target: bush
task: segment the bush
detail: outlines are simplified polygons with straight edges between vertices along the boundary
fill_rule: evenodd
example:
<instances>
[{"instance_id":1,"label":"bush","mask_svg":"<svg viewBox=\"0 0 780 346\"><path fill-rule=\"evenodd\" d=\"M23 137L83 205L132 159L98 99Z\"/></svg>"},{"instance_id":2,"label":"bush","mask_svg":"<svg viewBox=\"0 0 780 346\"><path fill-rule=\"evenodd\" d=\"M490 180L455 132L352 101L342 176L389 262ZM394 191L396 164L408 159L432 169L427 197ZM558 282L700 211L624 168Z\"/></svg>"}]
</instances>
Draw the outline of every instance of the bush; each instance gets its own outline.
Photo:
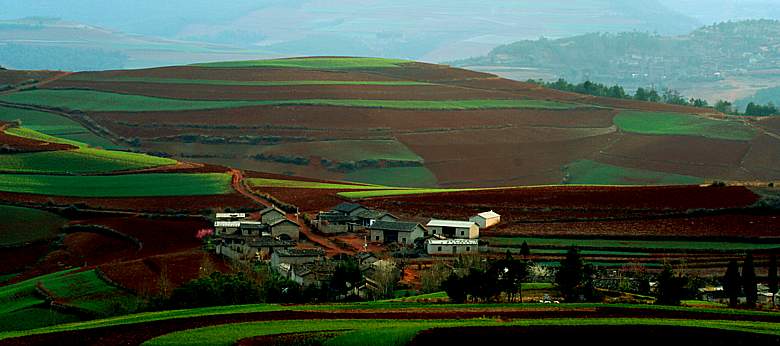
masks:
<instances>
[{"instance_id":1,"label":"bush","mask_svg":"<svg viewBox=\"0 0 780 346\"><path fill-rule=\"evenodd\" d=\"M185 308L242 304L261 303L261 292L260 287L243 273L228 275L223 274L219 272L214 272L210 276L194 280L174 290L167 304L173 308Z\"/></svg>"}]
</instances>

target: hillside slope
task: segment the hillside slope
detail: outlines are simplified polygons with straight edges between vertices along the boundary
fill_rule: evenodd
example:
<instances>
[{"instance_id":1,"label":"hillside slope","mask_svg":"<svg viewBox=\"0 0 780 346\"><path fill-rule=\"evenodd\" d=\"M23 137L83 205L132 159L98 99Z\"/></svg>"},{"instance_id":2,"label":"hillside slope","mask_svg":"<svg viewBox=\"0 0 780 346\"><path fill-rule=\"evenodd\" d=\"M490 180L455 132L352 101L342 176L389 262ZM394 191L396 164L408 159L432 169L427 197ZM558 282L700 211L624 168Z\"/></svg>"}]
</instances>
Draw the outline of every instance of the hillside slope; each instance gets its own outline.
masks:
<instances>
[{"instance_id":1,"label":"hillside slope","mask_svg":"<svg viewBox=\"0 0 780 346\"><path fill-rule=\"evenodd\" d=\"M0 96L0 103L40 110L56 109L70 114L114 140L143 151L168 153L175 157L266 172L398 186L498 186L569 183L596 184L690 184L712 179L769 180L780 178L780 163L772 159L780 147L775 138L741 119L725 118L711 110L593 97L545 89L536 85L507 80L488 74L444 66L397 60L359 58L303 58L208 64L150 69L76 73L31 90Z\"/></svg>"}]
</instances>

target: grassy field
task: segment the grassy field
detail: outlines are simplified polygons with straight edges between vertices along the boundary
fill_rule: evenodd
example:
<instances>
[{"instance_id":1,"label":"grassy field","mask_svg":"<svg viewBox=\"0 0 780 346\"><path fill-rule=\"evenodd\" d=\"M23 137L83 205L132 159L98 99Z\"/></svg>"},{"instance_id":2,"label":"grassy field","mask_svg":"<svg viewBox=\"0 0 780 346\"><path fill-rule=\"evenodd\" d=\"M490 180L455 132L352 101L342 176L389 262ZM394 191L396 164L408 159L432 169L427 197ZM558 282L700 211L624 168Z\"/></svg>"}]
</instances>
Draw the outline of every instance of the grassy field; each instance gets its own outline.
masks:
<instances>
[{"instance_id":1,"label":"grassy field","mask_svg":"<svg viewBox=\"0 0 780 346\"><path fill-rule=\"evenodd\" d=\"M716 139L747 141L753 139L756 131L741 121L729 120L718 120L683 114L671 113L623 111L614 118L614 123L623 131L642 134L661 135L677 135L698 136Z\"/></svg>"},{"instance_id":2,"label":"grassy field","mask_svg":"<svg viewBox=\"0 0 780 346\"><path fill-rule=\"evenodd\" d=\"M685 185L700 184L704 182L704 179L696 177L683 175L622 167L605 164L590 160L579 160L565 166L564 171L567 176L566 184L585 184L608 185Z\"/></svg>"},{"instance_id":3,"label":"grassy field","mask_svg":"<svg viewBox=\"0 0 780 346\"><path fill-rule=\"evenodd\" d=\"M106 139L98 136L88 130L80 124L65 117L56 114L36 111L5 107L0 106L0 121L12 122L17 120L21 122L22 126L49 135L59 137L84 143L94 147L111 148L117 148L117 146Z\"/></svg>"},{"instance_id":4,"label":"grassy field","mask_svg":"<svg viewBox=\"0 0 780 346\"><path fill-rule=\"evenodd\" d=\"M139 174L104 176L56 176L12 174L0 174L0 191L58 196L81 197L144 197L167 196L189 196L227 194L231 192L231 175L221 173L193 174L181 174L170 173L166 174Z\"/></svg>"},{"instance_id":5,"label":"grassy field","mask_svg":"<svg viewBox=\"0 0 780 346\"><path fill-rule=\"evenodd\" d=\"M347 174L346 179L350 181L388 186L409 187L419 187L434 186L439 182L434 174L424 166L418 166L414 167L373 168L365 169L361 169ZM386 191L411 191L409 190L383 190ZM364 192L369 193L369 191Z\"/></svg>"},{"instance_id":6,"label":"grassy field","mask_svg":"<svg viewBox=\"0 0 780 346\"><path fill-rule=\"evenodd\" d=\"M257 187L286 188L322 189L349 190L360 190L391 189L395 189L395 188L376 185L363 185L332 183L326 183L306 181L259 178L249 178L248 181L252 186Z\"/></svg>"},{"instance_id":7,"label":"grassy field","mask_svg":"<svg viewBox=\"0 0 780 346\"><path fill-rule=\"evenodd\" d=\"M374 86L405 86L436 85L433 83L400 80L376 81L348 81L326 80L301 80L279 81L244 81L222 80L187 79L167 78L141 77L131 77L121 76L110 78L105 78L93 77L89 74L77 74L66 79L68 80L81 81L114 82L149 83L162 84L182 84L199 85L232 86L267 87L280 86L295 86L318 85L326 86L331 85L340 85L359 86L363 85Z\"/></svg>"},{"instance_id":8,"label":"grassy field","mask_svg":"<svg viewBox=\"0 0 780 346\"><path fill-rule=\"evenodd\" d=\"M575 109L576 105L550 101L501 99L485 100L445 100L441 101L417 100L375 100L329 99L279 100L247 101L214 101L173 99L83 90L47 90L39 89L0 96L0 101L21 104L86 111L113 112L174 111L220 109L253 106L270 106L303 105L350 107L406 109L456 110L481 109L540 108L545 109Z\"/></svg>"},{"instance_id":9,"label":"grassy field","mask_svg":"<svg viewBox=\"0 0 780 346\"><path fill-rule=\"evenodd\" d=\"M0 171L10 172L33 173L80 174L114 172L112 171L134 170L176 164L175 160L135 153L114 151L83 147L75 150L14 154L0 154Z\"/></svg>"},{"instance_id":10,"label":"grassy field","mask_svg":"<svg viewBox=\"0 0 780 346\"><path fill-rule=\"evenodd\" d=\"M99 316L108 316L125 313L136 310L139 306L139 300L135 296L109 284L100 278L94 270L75 272L53 277L46 280L41 280L41 287L58 302Z\"/></svg>"},{"instance_id":11,"label":"grassy field","mask_svg":"<svg viewBox=\"0 0 780 346\"><path fill-rule=\"evenodd\" d=\"M363 345L370 339L372 345L403 345L410 341L418 332L433 328L442 328L508 326L619 326L623 325L642 326L671 326L701 328L709 328L780 335L780 324L772 323L732 321L680 320L624 318L606 318L576 319L566 318L564 319L546 319L499 321L492 319L436 320L319 320L256 322L222 325L195 329L172 333L148 341L143 345L233 345L238 340L252 336L321 331L344 331L344 333L326 341L324 345Z\"/></svg>"},{"instance_id":12,"label":"grassy field","mask_svg":"<svg viewBox=\"0 0 780 346\"><path fill-rule=\"evenodd\" d=\"M488 241L491 246L501 247L502 246L519 246L526 241L533 251L534 246L557 247L566 248L564 247L575 246L585 249L592 248L604 249L613 248L622 253L629 252L630 249L637 249L643 253L647 252L642 250L650 249L660 251L667 250L704 250L727 251L740 251L757 250L780 249L780 244L762 243L732 242L704 241L667 241L645 240L599 239L542 238L526 237L484 237L484 240Z\"/></svg>"},{"instance_id":13,"label":"grassy field","mask_svg":"<svg viewBox=\"0 0 780 346\"><path fill-rule=\"evenodd\" d=\"M350 58L296 58L265 60L222 62L195 64L191 66L219 68L293 68L310 69L333 70L356 69L393 68L399 67L403 64L412 62L407 60L395 59L373 58L364 58L360 57Z\"/></svg>"},{"instance_id":14,"label":"grassy field","mask_svg":"<svg viewBox=\"0 0 780 346\"><path fill-rule=\"evenodd\" d=\"M56 234L60 227L65 224L67 220L55 214L40 210L34 209L0 205L0 215L3 215L3 221L0 225L0 246L4 246L24 243L49 238Z\"/></svg>"},{"instance_id":15,"label":"grassy field","mask_svg":"<svg viewBox=\"0 0 780 346\"><path fill-rule=\"evenodd\" d=\"M67 271L45 275L18 283L0 287L0 331L7 331L38 328L63 323L79 321L79 319L75 316L58 312L46 306L43 297L39 296L35 290L35 285L39 282L51 280L67 273Z\"/></svg>"},{"instance_id":16,"label":"grassy field","mask_svg":"<svg viewBox=\"0 0 780 346\"><path fill-rule=\"evenodd\" d=\"M266 147L263 153L309 157L315 156L339 162L370 160L377 160L423 162L422 158L400 142L396 140L330 140L323 141L292 143L285 143Z\"/></svg>"}]
</instances>

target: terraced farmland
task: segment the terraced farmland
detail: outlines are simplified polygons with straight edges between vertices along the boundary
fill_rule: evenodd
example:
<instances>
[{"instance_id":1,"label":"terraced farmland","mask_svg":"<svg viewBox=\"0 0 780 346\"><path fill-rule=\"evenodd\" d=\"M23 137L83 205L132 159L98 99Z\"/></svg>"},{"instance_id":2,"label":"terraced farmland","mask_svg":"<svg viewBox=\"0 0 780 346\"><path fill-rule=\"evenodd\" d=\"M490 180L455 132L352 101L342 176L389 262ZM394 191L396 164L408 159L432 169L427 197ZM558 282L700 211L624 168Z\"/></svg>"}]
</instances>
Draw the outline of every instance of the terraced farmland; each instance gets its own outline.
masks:
<instances>
[{"instance_id":1,"label":"terraced farmland","mask_svg":"<svg viewBox=\"0 0 780 346\"><path fill-rule=\"evenodd\" d=\"M0 226L0 246L16 245L39 240L50 238L56 234L60 227L64 225L67 220L55 214L34 209L0 205L0 214L3 215L4 221Z\"/></svg>"},{"instance_id":2,"label":"terraced farmland","mask_svg":"<svg viewBox=\"0 0 780 346\"><path fill-rule=\"evenodd\" d=\"M73 73L37 89L3 96L0 101L84 112L86 117L111 133L111 142L131 143L142 151L169 153L175 158L281 174L332 180L346 180L402 187L444 187L449 188L589 183L653 185L658 184L683 184L713 180L772 180L780 177L771 143L742 121L723 117L708 109L599 98L548 90L535 85L502 79L493 75L437 65L390 59L323 57L201 64L140 70ZM387 143L404 151L389 152L372 144ZM719 147L718 156L708 148Z\"/></svg>"}]
</instances>

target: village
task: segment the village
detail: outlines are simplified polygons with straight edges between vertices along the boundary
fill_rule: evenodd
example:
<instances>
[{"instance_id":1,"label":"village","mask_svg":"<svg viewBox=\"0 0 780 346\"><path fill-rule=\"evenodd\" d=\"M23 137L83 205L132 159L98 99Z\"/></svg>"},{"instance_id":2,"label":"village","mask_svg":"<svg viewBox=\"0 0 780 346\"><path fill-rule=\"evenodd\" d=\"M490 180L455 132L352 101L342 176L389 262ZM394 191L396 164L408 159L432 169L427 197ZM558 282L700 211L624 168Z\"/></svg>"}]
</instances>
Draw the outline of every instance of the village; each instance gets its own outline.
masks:
<instances>
[{"instance_id":1,"label":"village","mask_svg":"<svg viewBox=\"0 0 780 346\"><path fill-rule=\"evenodd\" d=\"M403 270L387 255L393 250L405 256L435 258L452 258L464 255L477 255L481 252L480 231L500 224L501 216L491 210L474 215L465 220L449 220L431 219L425 224L402 220L390 213L365 207L359 204L344 202L328 211L320 212L307 224L296 215L296 221L290 219L285 211L275 206L271 206L253 215L245 213L219 213L215 214L213 243L216 254L244 264L268 264L276 273L304 287L325 285L334 274L339 260L327 256L324 249L302 239L301 234L302 227L309 227L313 231L325 236L354 235L363 238L363 248L354 256L364 280L358 287L354 287L354 293L362 297L374 297L383 295L398 281L403 279Z\"/></svg>"}]
</instances>

